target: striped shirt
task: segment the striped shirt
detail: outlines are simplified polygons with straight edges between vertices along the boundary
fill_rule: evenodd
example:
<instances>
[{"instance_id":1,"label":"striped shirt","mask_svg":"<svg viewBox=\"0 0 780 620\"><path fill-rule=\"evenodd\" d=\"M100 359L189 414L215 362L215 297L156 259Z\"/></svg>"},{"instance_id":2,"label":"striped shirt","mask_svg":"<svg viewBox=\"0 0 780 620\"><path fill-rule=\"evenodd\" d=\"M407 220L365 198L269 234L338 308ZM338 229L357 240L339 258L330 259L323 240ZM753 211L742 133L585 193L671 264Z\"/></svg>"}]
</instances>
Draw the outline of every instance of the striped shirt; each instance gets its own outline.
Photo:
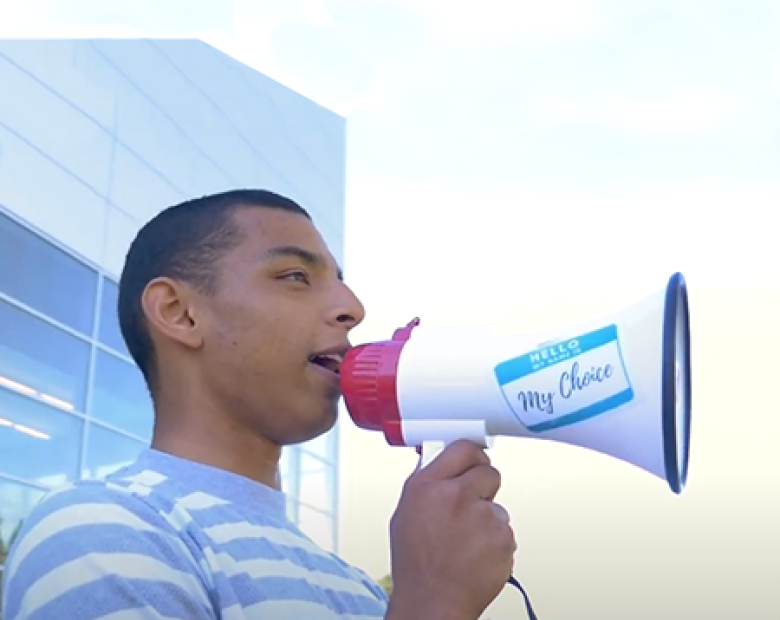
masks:
<instances>
[{"instance_id":1,"label":"striped shirt","mask_svg":"<svg viewBox=\"0 0 780 620\"><path fill-rule=\"evenodd\" d=\"M80 481L50 494L31 512L6 562L2 620L372 620L384 617L387 600L383 590L363 573L315 544L287 518L285 494L246 478L149 449L133 464L100 481Z\"/></svg>"}]
</instances>

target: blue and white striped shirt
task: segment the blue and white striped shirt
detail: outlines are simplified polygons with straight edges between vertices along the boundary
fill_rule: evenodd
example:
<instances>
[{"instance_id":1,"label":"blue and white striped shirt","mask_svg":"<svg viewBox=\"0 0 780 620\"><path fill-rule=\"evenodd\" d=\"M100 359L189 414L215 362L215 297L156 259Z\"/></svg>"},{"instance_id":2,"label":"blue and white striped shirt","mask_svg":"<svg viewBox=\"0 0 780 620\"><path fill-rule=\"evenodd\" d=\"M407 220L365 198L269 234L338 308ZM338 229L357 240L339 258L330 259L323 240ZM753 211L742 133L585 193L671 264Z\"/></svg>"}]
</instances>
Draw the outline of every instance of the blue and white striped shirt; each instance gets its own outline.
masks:
<instances>
[{"instance_id":1,"label":"blue and white striped shirt","mask_svg":"<svg viewBox=\"0 0 780 620\"><path fill-rule=\"evenodd\" d=\"M29 516L6 562L2 620L372 620L384 617L387 601L384 591L363 573L319 547L286 518L286 495L243 477L148 449L134 464L101 481L80 481L50 494Z\"/></svg>"}]
</instances>

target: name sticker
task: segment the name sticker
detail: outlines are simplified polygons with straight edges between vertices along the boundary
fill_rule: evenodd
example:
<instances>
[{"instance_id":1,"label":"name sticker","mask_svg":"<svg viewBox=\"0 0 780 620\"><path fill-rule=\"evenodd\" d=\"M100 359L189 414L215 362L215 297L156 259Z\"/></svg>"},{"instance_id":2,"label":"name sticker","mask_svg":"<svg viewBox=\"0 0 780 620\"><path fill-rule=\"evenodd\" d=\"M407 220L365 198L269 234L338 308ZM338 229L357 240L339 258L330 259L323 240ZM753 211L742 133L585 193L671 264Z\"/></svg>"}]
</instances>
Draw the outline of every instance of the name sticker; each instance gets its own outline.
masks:
<instances>
[{"instance_id":1,"label":"name sticker","mask_svg":"<svg viewBox=\"0 0 780 620\"><path fill-rule=\"evenodd\" d=\"M495 369L496 379L514 415L532 432L541 432L577 423L605 413L633 400L634 393L623 359L616 325L609 325L578 337L544 345L526 354L501 363Z\"/></svg>"}]
</instances>

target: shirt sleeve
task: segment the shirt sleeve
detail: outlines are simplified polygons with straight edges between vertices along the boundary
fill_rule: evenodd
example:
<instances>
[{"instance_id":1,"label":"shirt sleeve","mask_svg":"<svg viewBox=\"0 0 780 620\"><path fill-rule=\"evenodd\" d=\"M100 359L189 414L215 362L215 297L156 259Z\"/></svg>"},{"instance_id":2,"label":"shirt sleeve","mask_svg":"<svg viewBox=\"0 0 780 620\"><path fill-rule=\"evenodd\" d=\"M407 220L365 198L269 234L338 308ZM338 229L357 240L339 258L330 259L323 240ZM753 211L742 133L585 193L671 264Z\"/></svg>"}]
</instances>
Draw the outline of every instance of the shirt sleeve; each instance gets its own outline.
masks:
<instances>
[{"instance_id":1,"label":"shirt sleeve","mask_svg":"<svg viewBox=\"0 0 780 620\"><path fill-rule=\"evenodd\" d=\"M201 571L193 549L160 512L151 507L142 499L127 492L96 485L92 487L76 487L53 494L44 500L27 519L8 557L4 572L2 620L216 620L216 614L209 598L205 575Z\"/></svg>"}]
</instances>

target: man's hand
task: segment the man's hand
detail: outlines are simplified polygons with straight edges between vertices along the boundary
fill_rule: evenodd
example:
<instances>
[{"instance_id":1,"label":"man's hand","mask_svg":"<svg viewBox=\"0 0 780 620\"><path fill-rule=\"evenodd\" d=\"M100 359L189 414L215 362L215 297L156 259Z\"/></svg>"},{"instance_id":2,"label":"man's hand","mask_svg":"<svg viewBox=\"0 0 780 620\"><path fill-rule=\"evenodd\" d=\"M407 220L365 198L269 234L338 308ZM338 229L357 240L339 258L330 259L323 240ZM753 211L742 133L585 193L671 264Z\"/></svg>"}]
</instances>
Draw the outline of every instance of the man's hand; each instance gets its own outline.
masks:
<instances>
[{"instance_id":1,"label":"man's hand","mask_svg":"<svg viewBox=\"0 0 780 620\"><path fill-rule=\"evenodd\" d=\"M390 530L394 588L387 616L388 620L477 620L502 589L511 575L516 544L507 511L493 501L500 487L500 473L490 465L489 457L473 442L461 441L450 445L426 467L417 471L408 478L396 511L391 521Z\"/></svg>"}]
</instances>

